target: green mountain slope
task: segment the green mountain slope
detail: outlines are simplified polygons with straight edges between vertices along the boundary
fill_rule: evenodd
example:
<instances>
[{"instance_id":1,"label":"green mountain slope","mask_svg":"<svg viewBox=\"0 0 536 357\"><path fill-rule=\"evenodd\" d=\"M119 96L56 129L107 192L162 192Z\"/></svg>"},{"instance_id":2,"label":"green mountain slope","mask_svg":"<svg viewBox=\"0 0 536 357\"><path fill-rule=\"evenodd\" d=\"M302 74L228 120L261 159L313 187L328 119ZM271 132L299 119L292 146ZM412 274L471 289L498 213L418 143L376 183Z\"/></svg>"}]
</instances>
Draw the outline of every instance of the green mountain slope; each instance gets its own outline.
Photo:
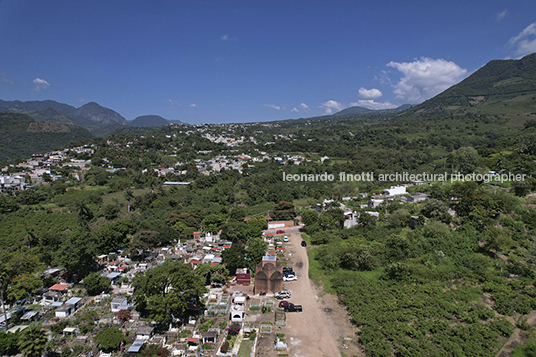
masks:
<instances>
[{"instance_id":1,"label":"green mountain slope","mask_svg":"<svg viewBox=\"0 0 536 357\"><path fill-rule=\"evenodd\" d=\"M0 113L0 160L10 160L18 158L27 158L36 153L45 152L58 149L73 141L81 140L91 138L92 134L88 130L79 127L49 122L36 122L34 119L27 115L15 113Z\"/></svg>"},{"instance_id":2,"label":"green mountain slope","mask_svg":"<svg viewBox=\"0 0 536 357\"><path fill-rule=\"evenodd\" d=\"M438 95L407 111L405 115L417 114L424 115L451 114L458 112L465 112L470 111L475 113L497 115L513 115L536 112L536 53L517 60L495 60L490 62L458 84L451 87Z\"/></svg>"},{"instance_id":3,"label":"green mountain slope","mask_svg":"<svg viewBox=\"0 0 536 357\"><path fill-rule=\"evenodd\" d=\"M128 123L130 126L137 127L158 127L169 124L169 121L160 116L156 115L146 115L142 116L138 116L132 121Z\"/></svg>"}]
</instances>

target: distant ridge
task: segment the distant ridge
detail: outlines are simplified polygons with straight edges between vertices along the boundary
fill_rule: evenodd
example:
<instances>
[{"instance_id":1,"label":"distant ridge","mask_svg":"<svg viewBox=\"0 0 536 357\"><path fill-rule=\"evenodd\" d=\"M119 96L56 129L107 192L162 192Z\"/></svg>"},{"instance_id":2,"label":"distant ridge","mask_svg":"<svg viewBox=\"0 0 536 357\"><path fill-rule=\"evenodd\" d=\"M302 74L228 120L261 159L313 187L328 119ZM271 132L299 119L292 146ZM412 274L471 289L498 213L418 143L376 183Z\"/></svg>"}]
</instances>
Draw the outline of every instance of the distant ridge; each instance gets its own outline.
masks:
<instances>
[{"instance_id":1,"label":"distant ridge","mask_svg":"<svg viewBox=\"0 0 536 357\"><path fill-rule=\"evenodd\" d=\"M342 110L330 116L353 116L358 115L356 116L367 114L371 114L382 113L380 114L389 113L395 113L403 111L408 109L413 106L410 104L405 104L396 108L390 109L386 109L374 110L359 106L353 106Z\"/></svg>"},{"instance_id":2,"label":"distant ridge","mask_svg":"<svg viewBox=\"0 0 536 357\"><path fill-rule=\"evenodd\" d=\"M115 124L126 125L126 119L116 112L110 109L101 106L93 101L78 108L51 100L39 101L29 101L25 102L19 101L6 101L0 100L0 112L5 112L26 114L38 121L44 121L57 122L62 124L77 125L87 128L92 128L96 126Z\"/></svg>"},{"instance_id":3,"label":"distant ridge","mask_svg":"<svg viewBox=\"0 0 536 357\"><path fill-rule=\"evenodd\" d=\"M169 123L169 121L160 116L156 115L142 115L144 116L140 116L136 117L133 121L128 122L128 125L135 127L158 127L166 125L170 124Z\"/></svg>"},{"instance_id":4,"label":"distant ridge","mask_svg":"<svg viewBox=\"0 0 536 357\"><path fill-rule=\"evenodd\" d=\"M169 120L157 115L144 115L142 116L137 116L134 120L127 122L129 126L138 127L160 127L165 125L174 124L185 124L179 120Z\"/></svg>"}]
</instances>

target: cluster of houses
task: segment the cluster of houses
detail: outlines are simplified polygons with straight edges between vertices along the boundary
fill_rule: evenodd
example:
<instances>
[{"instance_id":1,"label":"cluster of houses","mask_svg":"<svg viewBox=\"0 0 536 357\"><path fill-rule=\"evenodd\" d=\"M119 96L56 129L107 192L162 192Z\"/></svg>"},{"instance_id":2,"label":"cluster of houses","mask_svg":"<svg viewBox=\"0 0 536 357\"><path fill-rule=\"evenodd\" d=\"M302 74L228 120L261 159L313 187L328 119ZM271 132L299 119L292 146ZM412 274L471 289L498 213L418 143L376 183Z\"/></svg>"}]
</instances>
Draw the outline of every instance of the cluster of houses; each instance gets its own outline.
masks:
<instances>
[{"instance_id":1,"label":"cluster of houses","mask_svg":"<svg viewBox=\"0 0 536 357\"><path fill-rule=\"evenodd\" d=\"M383 206L396 198L400 202L414 203L423 201L431 198L428 194L422 193L415 193L409 194L406 190L407 186L420 185L424 183L420 181L416 183L413 182L407 185L396 186L392 186L388 189L385 189L382 194L373 194L366 204L361 204L359 209L376 209ZM337 206L343 210L345 218L344 224L344 228L351 228L357 225L357 220L360 213L353 210L342 203L338 203ZM321 212L329 207L333 207L334 200L324 200L321 204L317 204L315 208L317 212ZM370 196L366 193L359 193L358 196L348 196L342 197L342 201L345 202L353 200L363 200ZM363 211L366 213L377 218L379 217L379 212L375 211ZM412 217L412 221L416 221L416 217Z\"/></svg>"},{"instance_id":2,"label":"cluster of houses","mask_svg":"<svg viewBox=\"0 0 536 357\"><path fill-rule=\"evenodd\" d=\"M122 251L99 256L98 262L102 269L101 274L110 278L113 294L102 293L93 298L79 297L77 292L68 281L68 277L61 268L49 269L43 274L52 276L61 282L40 290L30 303L40 303L44 307L40 310L25 311L20 321L34 321L40 318L40 314L54 312L54 321L46 321L44 325L53 323L59 319L68 319L81 310L93 299L96 303L108 301L107 309L112 317L109 321L116 320L120 310L131 310L129 329L135 331L136 337L133 343L125 347L124 352L136 354L146 342L157 343L172 350L174 355L199 356L204 345L215 345L222 331L215 327L203 332L194 329L197 320L191 319L182 323L193 326L187 338L181 339L181 343L166 344L166 336L156 336L152 325L139 320L139 314L134 310L129 298L133 293L131 282L134 277L162 263L167 259L176 259L196 266L201 263L213 265L221 264L221 252L231 247L233 243L221 239L219 234L206 234L202 236L201 232L195 232L193 238L186 243L179 243L175 246L162 248L151 252L140 262L134 262ZM253 293L263 295L277 292L283 289L283 270L277 259L277 255L284 252L282 240L270 232L262 236L268 244L268 250L262 260L256 267L254 281L249 268L238 269L235 278L228 284L248 287L253 284ZM245 293L238 291L230 294L220 288L211 287L206 297L207 305L205 311L205 316L221 316L225 321L233 323L245 323L248 311L247 306L256 306L260 303L259 299L252 299ZM68 325L63 331L63 336L80 334L78 328ZM0 315L0 324L7 316L8 321L17 312L14 306L8 313ZM28 324L14 326L10 331L23 330ZM284 227L294 222L276 222ZM79 336L76 338L87 338L87 336ZM172 316L174 323L176 318Z\"/></svg>"},{"instance_id":3,"label":"cluster of houses","mask_svg":"<svg viewBox=\"0 0 536 357\"><path fill-rule=\"evenodd\" d=\"M241 173L244 167L253 167L255 163L264 161L265 160L273 160L285 165L290 164L299 165L307 160L301 155L286 155L273 157L262 151L259 151L259 155L255 156L244 154L240 154L231 156L221 155L216 156L210 159L194 159L195 165L199 172L204 175L209 175L214 173L218 173L224 170L236 170ZM153 170L156 175L160 177L164 177L170 174L177 176L187 174L187 170L178 170L172 167L167 168L157 168ZM211 153L211 151L203 151L199 154L206 154ZM175 165L177 166L181 166L185 163L180 162ZM146 170L141 172L144 173L148 171Z\"/></svg>"},{"instance_id":4,"label":"cluster of houses","mask_svg":"<svg viewBox=\"0 0 536 357\"><path fill-rule=\"evenodd\" d=\"M51 152L44 154L35 154L29 159L14 166L6 166L1 169L0 180L0 192L7 193L12 193L15 191L26 189L44 181L43 176L48 175L52 181L62 177L51 172L51 167L54 165L64 167L71 167L74 169L72 175L76 180L81 180L85 171L89 170L90 164L90 160L80 160L74 159L69 156L70 152L93 154L94 150L92 147L76 147L74 148ZM18 168L21 170L12 174L7 171L14 171L13 168Z\"/></svg>"}]
</instances>

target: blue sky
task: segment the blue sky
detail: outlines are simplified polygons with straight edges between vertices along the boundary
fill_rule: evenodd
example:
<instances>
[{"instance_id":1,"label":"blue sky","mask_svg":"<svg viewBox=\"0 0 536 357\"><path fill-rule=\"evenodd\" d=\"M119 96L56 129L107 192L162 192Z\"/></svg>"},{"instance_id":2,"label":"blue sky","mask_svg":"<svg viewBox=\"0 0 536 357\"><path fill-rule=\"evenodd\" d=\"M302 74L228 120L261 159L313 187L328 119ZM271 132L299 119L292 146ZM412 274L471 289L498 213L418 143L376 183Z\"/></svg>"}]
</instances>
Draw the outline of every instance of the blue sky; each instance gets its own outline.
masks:
<instances>
[{"instance_id":1,"label":"blue sky","mask_svg":"<svg viewBox=\"0 0 536 357\"><path fill-rule=\"evenodd\" d=\"M0 100L54 100L78 107L92 101L116 111L130 121L140 115L152 114L193 124L264 121L315 116L331 113L355 105L376 109L395 107L407 103L416 104L430 98L463 79L491 60L517 58L536 51L536 5L533 0L443 1L244 1L238 0L114 1L0 0Z\"/></svg>"}]
</instances>

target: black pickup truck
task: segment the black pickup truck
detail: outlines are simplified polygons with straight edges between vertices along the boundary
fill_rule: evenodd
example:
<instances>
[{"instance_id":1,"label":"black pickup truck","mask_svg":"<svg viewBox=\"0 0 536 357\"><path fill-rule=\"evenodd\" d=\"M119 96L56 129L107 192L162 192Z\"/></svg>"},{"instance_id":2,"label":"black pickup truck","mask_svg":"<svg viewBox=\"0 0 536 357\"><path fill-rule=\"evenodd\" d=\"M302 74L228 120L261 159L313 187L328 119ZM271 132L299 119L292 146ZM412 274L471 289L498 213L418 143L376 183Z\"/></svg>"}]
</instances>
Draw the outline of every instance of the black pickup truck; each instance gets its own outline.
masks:
<instances>
[{"instance_id":1,"label":"black pickup truck","mask_svg":"<svg viewBox=\"0 0 536 357\"><path fill-rule=\"evenodd\" d=\"M294 305L292 304L286 307L285 308L285 312L302 312L302 306L300 305Z\"/></svg>"}]
</instances>

